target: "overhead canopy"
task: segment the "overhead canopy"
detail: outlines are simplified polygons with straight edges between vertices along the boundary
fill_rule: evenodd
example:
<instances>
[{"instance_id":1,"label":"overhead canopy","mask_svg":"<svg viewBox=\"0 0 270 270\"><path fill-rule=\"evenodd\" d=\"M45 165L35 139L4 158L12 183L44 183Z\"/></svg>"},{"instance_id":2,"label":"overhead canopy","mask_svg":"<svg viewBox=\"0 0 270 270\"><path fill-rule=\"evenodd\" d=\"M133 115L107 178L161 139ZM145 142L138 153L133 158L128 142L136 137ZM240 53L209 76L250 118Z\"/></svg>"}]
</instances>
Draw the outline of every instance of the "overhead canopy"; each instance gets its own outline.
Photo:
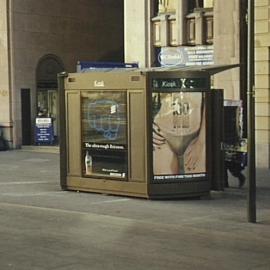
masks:
<instances>
[{"instance_id":1,"label":"overhead canopy","mask_svg":"<svg viewBox=\"0 0 270 270\"><path fill-rule=\"evenodd\" d=\"M190 66L186 67L188 66L183 67L181 66L163 67L157 67L150 69L146 69L147 72L147 70L154 71L193 71L206 72L210 75L213 75L220 72L230 69L238 67L240 67L240 64L232 64L230 65L212 65Z\"/></svg>"},{"instance_id":2,"label":"overhead canopy","mask_svg":"<svg viewBox=\"0 0 270 270\"><path fill-rule=\"evenodd\" d=\"M122 66L116 67L118 66L112 67L113 66L105 67L107 66L100 68L100 67L85 69L80 70L79 72L85 73L90 72L115 72L113 71L122 72L138 71L145 72L174 71L186 72L190 71L199 72L204 72L208 74L210 76L223 71L238 67L240 67L240 64L233 64L229 65L207 65L185 66L166 66L158 67L144 68L140 68L133 66L126 68Z\"/></svg>"}]
</instances>

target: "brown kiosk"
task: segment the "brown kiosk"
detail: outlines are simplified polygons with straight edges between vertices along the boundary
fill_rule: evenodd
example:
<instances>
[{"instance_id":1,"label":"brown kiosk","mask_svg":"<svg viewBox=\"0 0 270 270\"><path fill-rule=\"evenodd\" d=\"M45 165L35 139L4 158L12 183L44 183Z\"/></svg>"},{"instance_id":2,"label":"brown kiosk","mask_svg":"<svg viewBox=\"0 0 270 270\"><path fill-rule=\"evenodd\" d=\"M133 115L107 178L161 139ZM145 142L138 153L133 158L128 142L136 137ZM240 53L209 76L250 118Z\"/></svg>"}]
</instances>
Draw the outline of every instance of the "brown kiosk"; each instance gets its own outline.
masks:
<instances>
[{"instance_id":1,"label":"brown kiosk","mask_svg":"<svg viewBox=\"0 0 270 270\"><path fill-rule=\"evenodd\" d=\"M178 69L174 68L156 68L144 70L139 69L131 70L116 70L108 72L68 73L59 73L60 113L60 120L61 185L62 189L141 197L154 199L196 196L201 196L210 193L213 172L213 147L212 128L211 97L214 90L210 90L210 75L238 65Z\"/></svg>"}]
</instances>

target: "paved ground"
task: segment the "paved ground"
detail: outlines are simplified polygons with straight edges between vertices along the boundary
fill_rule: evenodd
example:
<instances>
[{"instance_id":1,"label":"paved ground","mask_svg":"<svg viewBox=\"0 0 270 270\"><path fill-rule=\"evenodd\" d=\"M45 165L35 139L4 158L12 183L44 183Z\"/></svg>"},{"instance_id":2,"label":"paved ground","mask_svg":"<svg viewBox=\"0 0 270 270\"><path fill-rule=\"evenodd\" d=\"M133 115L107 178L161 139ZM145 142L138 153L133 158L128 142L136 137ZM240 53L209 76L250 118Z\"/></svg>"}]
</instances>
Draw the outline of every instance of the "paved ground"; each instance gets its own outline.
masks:
<instances>
[{"instance_id":1,"label":"paved ground","mask_svg":"<svg viewBox=\"0 0 270 270\"><path fill-rule=\"evenodd\" d=\"M147 270L180 269L221 270L225 269L236 270L270 270L270 170L257 169L258 192L257 197L257 224L247 223L246 188L240 189L236 188L237 182L234 178L229 180L232 187L223 192L213 192L210 199L193 199L162 201L154 201L96 194L61 191L59 184L59 154L17 150L18 151L0 152L0 269L33 270L101 270L114 269L119 270L138 269Z\"/></svg>"}]
</instances>

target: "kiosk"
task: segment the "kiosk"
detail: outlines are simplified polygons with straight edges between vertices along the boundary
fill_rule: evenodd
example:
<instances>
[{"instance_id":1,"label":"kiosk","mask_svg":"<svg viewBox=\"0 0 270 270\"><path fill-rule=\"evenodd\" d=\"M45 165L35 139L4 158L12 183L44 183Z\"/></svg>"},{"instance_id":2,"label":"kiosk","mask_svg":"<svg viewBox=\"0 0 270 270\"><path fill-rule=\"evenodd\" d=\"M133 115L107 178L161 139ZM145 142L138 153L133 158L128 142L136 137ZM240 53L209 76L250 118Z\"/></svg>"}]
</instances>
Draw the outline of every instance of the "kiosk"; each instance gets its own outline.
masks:
<instances>
[{"instance_id":1,"label":"kiosk","mask_svg":"<svg viewBox=\"0 0 270 270\"><path fill-rule=\"evenodd\" d=\"M196 196L201 196L209 193L211 186L213 167L211 139L211 101L210 76L215 73L235 66L228 66L176 69L157 68L153 69L132 71L124 70L117 70L109 72L65 73L59 74L60 111L61 119L60 125L61 181L61 187L65 190L75 190L149 198L170 198Z\"/></svg>"}]
</instances>

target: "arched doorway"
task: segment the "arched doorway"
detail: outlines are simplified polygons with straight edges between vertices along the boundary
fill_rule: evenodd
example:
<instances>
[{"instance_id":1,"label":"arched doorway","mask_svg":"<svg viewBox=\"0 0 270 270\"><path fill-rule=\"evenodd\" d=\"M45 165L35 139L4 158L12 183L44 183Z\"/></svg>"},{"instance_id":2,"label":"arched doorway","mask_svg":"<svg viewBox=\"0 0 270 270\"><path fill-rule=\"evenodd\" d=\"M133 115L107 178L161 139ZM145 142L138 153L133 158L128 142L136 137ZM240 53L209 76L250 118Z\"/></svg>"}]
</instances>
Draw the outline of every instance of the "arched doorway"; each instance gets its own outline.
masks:
<instances>
[{"instance_id":1,"label":"arched doorway","mask_svg":"<svg viewBox=\"0 0 270 270\"><path fill-rule=\"evenodd\" d=\"M36 71L37 98L37 115L49 117L53 118L53 128L54 130L55 142L58 142L59 126L58 96L57 74L63 71L64 67L62 62L57 56L53 55L46 55L42 57L38 63Z\"/></svg>"}]
</instances>

